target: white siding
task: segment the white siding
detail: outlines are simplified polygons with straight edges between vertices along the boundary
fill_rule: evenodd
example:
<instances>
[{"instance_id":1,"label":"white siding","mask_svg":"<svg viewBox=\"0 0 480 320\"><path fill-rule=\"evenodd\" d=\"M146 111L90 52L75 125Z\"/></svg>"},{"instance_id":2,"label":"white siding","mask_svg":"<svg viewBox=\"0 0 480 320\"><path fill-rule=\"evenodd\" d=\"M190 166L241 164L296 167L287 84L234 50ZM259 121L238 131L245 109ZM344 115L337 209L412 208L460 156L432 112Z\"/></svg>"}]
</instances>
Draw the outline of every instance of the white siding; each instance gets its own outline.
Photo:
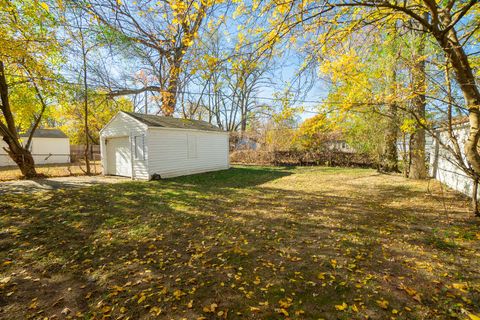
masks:
<instances>
[{"instance_id":1,"label":"white siding","mask_svg":"<svg viewBox=\"0 0 480 320\"><path fill-rule=\"evenodd\" d=\"M161 128L149 128L148 130L149 170L150 175L157 174L164 178L225 169L229 169L228 142L228 134L223 132L215 132L192 130Z\"/></svg>"},{"instance_id":2,"label":"white siding","mask_svg":"<svg viewBox=\"0 0 480 320\"><path fill-rule=\"evenodd\" d=\"M46 138L34 137L32 140L32 147L31 151L34 157L35 164L65 163L70 162L70 144L68 138Z\"/></svg>"},{"instance_id":3,"label":"white siding","mask_svg":"<svg viewBox=\"0 0 480 320\"><path fill-rule=\"evenodd\" d=\"M430 165L429 167L431 176L453 189L470 196L472 191L473 183L471 179L460 169L451 153L441 146L437 140L434 138L432 144L426 150L429 160ZM464 149L464 144L468 135L468 126L460 126L454 129L454 133L458 139L462 152ZM436 132L439 138L445 145L450 145L446 130ZM465 162L466 161L465 156L463 156Z\"/></svg>"},{"instance_id":4,"label":"white siding","mask_svg":"<svg viewBox=\"0 0 480 320\"><path fill-rule=\"evenodd\" d=\"M68 138L45 138L35 137L32 138L31 151L36 165L37 164L70 163L70 144ZM11 159L3 148L7 146L5 142L1 140L0 145L0 166L12 166L16 164Z\"/></svg>"},{"instance_id":5,"label":"white siding","mask_svg":"<svg viewBox=\"0 0 480 320\"><path fill-rule=\"evenodd\" d=\"M100 134L101 138L100 149L101 147L103 173L106 174L106 168L107 164L106 157L106 147L105 142L107 138L120 137L124 136L129 137L131 146L132 147L134 137L138 135L145 135L145 157L142 159L133 159L133 178L138 179L149 179L149 176L147 166L149 154L148 149L148 137L146 136L147 130L147 126L131 117L121 112L120 112L102 129Z\"/></svg>"},{"instance_id":6,"label":"white siding","mask_svg":"<svg viewBox=\"0 0 480 320\"><path fill-rule=\"evenodd\" d=\"M7 144L3 141L0 141L0 166L13 166L16 164L11 159L4 149L5 148L7 148Z\"/></svg>"}]
</instances>

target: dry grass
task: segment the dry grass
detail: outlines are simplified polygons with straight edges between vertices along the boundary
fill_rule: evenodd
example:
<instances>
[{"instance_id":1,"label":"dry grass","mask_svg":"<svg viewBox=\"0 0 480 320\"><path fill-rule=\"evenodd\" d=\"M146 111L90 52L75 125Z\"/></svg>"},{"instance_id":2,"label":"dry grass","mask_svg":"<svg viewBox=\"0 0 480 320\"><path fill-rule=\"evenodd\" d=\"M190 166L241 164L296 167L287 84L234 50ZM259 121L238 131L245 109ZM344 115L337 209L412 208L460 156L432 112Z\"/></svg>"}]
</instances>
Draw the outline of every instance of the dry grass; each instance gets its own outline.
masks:
<instances>
[{"instance_id":1,"label":"dry grass","mask_svg":"<svg viewBox=\"0 0 480 320\"><path fill-rule=\"evenodd\" d=\"M480 313L480 243L479 222L468 213L466 199L452 192L442 191L437 183L425 181L412 182L398 176L381 175L372 170L311 167L287 168L239 167L226 171L153 182L132 182L27 195L5 195L0 200L0 309L0 319L63 318L62 311L72 318L87 319L222 319L366 319L466 319L467 312Z\"/></svg>"},{"instance_id":2,"label":"dry grass","mask_svg":"<svg viewBox=\"0 0 480 320\"><path fill-rule=\"evenodd\" d=\"M57 177L74 176L85 175L85 165L82 163L70 163L68 164L60 164L38 165L36 167L38 173L43 175L47 177ZM21 173L19 169L15 166L8 167L0 167L0 181L7 181L21 179ZM101 174L101 165L99 161L91 162L91 169L94 174Z\"/></svg>"}]
</instances>

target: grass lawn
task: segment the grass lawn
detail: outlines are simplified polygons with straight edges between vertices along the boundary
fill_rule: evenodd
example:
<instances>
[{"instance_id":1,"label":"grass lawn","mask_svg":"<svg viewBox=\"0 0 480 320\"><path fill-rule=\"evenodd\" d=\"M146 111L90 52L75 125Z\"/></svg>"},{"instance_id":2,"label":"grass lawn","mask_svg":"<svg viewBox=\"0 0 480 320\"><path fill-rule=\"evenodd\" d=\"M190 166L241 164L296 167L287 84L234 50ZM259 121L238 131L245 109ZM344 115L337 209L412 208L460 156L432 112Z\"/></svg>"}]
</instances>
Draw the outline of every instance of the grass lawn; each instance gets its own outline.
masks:
<instances>
[{"instance_id":1,"label":"grass lawn","mask_svg":"<svg viewBox=\"0 0 480 320\"><path fill-rule=\"evenodd\" d=\"M0 200L0 319L61 319L67 317L83 319L323 319L468 319L467 312L480 313L480 222L468 212L467 200L432 181L410 181L398 176L381 175L369 169L236 167L230 170L160 181L123 183L41 193L4 195Z\"/></svg>"}]
</instances>

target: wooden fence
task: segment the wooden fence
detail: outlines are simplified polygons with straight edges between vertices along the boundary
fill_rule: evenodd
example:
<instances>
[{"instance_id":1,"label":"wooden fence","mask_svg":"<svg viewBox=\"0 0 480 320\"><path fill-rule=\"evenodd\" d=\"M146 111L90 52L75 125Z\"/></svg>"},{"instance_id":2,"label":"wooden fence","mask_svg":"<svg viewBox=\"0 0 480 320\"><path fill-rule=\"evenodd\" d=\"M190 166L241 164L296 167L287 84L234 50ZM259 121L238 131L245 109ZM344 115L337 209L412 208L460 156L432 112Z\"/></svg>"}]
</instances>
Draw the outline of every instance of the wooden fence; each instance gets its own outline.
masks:
<instances>
[{"instance_id":1,"label":"wooden fence","mask_svg":"<svg viewBox=\"0 0 480 320\"><path fill-rule=\"evenodd\" d=\"M85 145L71 145L70 148L70 152L71 160L72 162L76 162L82 159L84 159L85 153ZM92 160L100 160L100 146L98 145L90 145L88 155L89 153L89 159Z\"/></svg>"}]
</instances>

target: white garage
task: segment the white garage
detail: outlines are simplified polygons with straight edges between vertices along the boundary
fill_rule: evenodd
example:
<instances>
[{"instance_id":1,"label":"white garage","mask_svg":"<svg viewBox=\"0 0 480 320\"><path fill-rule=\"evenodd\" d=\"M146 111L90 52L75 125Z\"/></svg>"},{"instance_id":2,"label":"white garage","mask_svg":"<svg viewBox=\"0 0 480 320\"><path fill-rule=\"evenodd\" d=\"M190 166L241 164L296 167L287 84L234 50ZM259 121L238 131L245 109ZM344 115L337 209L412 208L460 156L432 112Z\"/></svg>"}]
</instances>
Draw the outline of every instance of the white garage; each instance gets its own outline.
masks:
<instances>
[{"instance_id":1,"label":"white garage","mask_svg":"<svg viewBox=\"0 0 480 320\"><path fill-rule=\"evenodd\" d=\"M70 144L69 139L60 129L47 129L39 128L36 129L32 138L32 142L30 146L30 150L34 158L35 164L51 164L70 163ZM4 149L9 147L7 145L2 139L0 142L0 166L14 166L16 165ZM20 135L21 143L26 144L29 135L29 132Z\"/></svg>"},{"instance_id":2,"label":"white garage","mask_svg":"<svg viewBox=\"0 0 480 320\"><path fill-rule=\"evenodd\" d=\"M110 121L100 132L100 146L102 158L103 173L107 175L115 175L147 180L154 178L166 178L204 172L229 169L229 134L208 122L196 120L182 119L122 111L113 117Z\"/></svg>"}]
</instances>

